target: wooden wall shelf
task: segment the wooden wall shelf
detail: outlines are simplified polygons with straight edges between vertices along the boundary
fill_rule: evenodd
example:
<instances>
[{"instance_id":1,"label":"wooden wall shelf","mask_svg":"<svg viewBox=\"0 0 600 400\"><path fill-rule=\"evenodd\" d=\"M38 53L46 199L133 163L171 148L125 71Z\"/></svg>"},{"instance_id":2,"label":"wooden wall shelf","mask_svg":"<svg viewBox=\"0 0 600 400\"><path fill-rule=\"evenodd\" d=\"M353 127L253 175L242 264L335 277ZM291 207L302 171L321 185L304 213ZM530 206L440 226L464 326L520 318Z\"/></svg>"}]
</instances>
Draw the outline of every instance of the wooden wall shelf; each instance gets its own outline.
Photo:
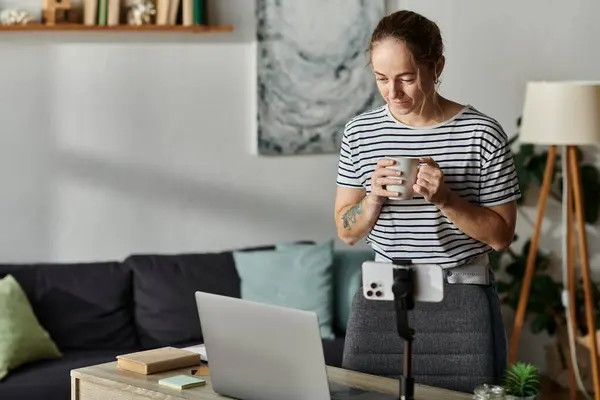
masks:
<instances>
[{"instance_id":1,"label":"wooden wall shelf","mask_svg":"<svg viewBox=\"0 0 600 400\"><path fill-rule=\"evenodd\" d=\"M26 25L18 25L0 26L0 32L126 32L150 32L181 33L204 34L230 32L234 30L232 26L226 26L195 25L191 26L173 25L146 25L136 26L130 25L102 26L91 26L80 24L58 24L54 25L32 24Z\"/></svg>"}]
</instances>

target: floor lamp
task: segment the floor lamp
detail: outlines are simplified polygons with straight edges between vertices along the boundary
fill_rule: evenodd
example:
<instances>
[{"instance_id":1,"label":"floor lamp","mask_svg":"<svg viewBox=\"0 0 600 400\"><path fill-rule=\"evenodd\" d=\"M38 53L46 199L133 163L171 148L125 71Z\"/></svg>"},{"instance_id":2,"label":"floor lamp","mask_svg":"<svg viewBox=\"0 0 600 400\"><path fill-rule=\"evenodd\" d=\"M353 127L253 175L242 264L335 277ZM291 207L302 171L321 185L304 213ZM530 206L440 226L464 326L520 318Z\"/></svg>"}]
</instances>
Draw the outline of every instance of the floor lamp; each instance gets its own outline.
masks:
<instances>
[{"instance_id":1,"label":"floor lamp","mask_svg":"<svg viewBox=\"0 0 600 400\"><path fill-rule=\"evenodd\" d=\"M583 199L580 173L576 157L576 146L598 145L600 141L600 82L580 82L561 81L557 82L531 82L527 84L519 142L549 146L543 182L538 202L537 215L527 260L525 273L509 348L509 363L516 362L518 346L531 286L539 244L542 225L556 160L557 146L562 149L563 175L563 222L562 249L564 287L563 292L563 303L567 311L568 328L571 344L576 333L575 324L575 290L576 286L574 224L577 224L578 243L584 292L586 321L589 331L595 400L600 400L600 369L595 331L596 324L593 303L592 281L590 271L583 207ZM575 392L573 368L577 366L570 361L572 397ZM575 221L573 221L573 207L575 212Z\"/></svg>"}]
</instances>

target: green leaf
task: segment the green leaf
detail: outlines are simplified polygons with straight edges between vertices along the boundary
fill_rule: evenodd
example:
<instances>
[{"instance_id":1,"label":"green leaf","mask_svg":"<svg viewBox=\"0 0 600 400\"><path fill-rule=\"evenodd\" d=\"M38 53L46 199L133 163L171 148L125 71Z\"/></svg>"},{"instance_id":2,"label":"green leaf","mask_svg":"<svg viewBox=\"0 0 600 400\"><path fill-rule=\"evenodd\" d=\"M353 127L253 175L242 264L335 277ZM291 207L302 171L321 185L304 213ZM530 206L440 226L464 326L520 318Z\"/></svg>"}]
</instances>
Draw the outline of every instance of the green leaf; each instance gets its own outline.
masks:
<instances>
[{"instance_id":1,"label":"green leaf","mask_svg":"<svg viewBox=\"0 0 600 400\"><path fill-rule=\"evenodd\" d=\"M600 175L598 171L594 166L588 165L583 165L580 167L581 185L583 192L583 202L585 221L588 223L594 224L598 220L600 212L600 194L597 192L600 187Z\"/></svg>"},{"instance_id":2,"label":"green leaf","mask_svg":"<svg viewBox=\"0 0 600 400\"><path fill-rule=\"evenodd\" d=\"M536 259L535 267L537 272L544 272L548 270L550 264L548 258L538 252Z\"/></svg>"},{"instance_id":3,"label":"green leaf","mask_svg":"<svg viewBox=\"0 0 600 400\"><path fill-rule=\"evenodd\" d=\"M509 366L506 375L504 385L508 395L520 397L525 397L538 395L540 390L539 379L539 369L532 364L526 364L521 362L517 362Z\"/></svg>"},{"instance_id":4,"label":"green leaf","mask_svg":"<svg viewBox=\"0 0 600 400\"><path fill-rule=\"evenodd\" d=\"M540 313L535 316L532 321L530 326L533 333L538 334L546 331L549 335L554 335L556 330L556 324L554 318L548 313Z\"/></svg>"},{"instance_id":5,"label":"green leaf","mask_svg":"<svg viewBox=\"0 0 600 400\"><path fill-rule=\"evenodd\" d=\"M535 275L532 281L531 290L534 294L539 296L547 302L548 301L560 296L561 287L555 282L551 276L547 275Z\"/></svg>"},{"instance_id":6,"label":"green leaf","mask_svg":"<svg viewBox=\"0 0 600 400\"><path fill-rule=\"evenodd\" d=\"M523 204L525 200L525 195L527 192L532 179L530 171L526 168L526 157L521 153L519 153L514 156L515 167L519 186L520 190L523 195L518 199L518 204Z\"/></svg>"},{"instance_id":7,"label":"green leaf","mask_svg":"<svg viewBox=\"0 0 600 400\"><path fill-rule=\"evenodd\" d=\"M528 256L529 250L531 246L531 239L528 239L523 245L521 251L521 259L522 257L525 261Z\"/></svg>"},{"instance_id":8,"label":"green leaf","mask_svg":"<svg viewBox=\"0 0 600 400\"><path fill-rule=\"evenodd\" d=\"M496 284L496 289L499 294L502 293L507 293L510 289L512 285L511 285L508 283L501 281L497 281Z\"/></svg>"},{"instance_id":9,"label":"green leaf","mask_svg":"<svg viewBox=\"0 0 600 400\"><path fill-rule=\"evenodd\" d=\"M536 299L532 299L530 294L530 298L527 305L527 310L536 314L544 313L545 312L547 308L547 304L545 302L541 301L536 301Z\"/></svg>"},{"instance_id":10,"label":"green leaf","mask_svg":"<svg viewBox=\"0 0 600 400\"><path fill-rule=\"evenodd\" d=\"M518 305L520 297L522 285L522 281L520 280L516 280L511 286L507 294L505 303L508 304L511 309L516 310L518 307Z\"/></svg>"},{"instance_id":11,"label":"green leaf","mask_svg":"<svg viewBox=\"0 0 600 400\"><path fill-rule=\"evenodd\" d=\"M507 273L515 278L519 278L520 279L524 277L525 271L525 263L522 259L518 259L510 264L506 267L506 271Z\"/></svg>"},{"instance_id":12,"label":"green leaf","mask_svg":"<svg viewBox=\"0 0 600 400\"><path fill-rule=\"evenodd\" d=\"M532 156L527 165L527 169L531 172L533 176L536 180L540 186L543 182L545 168L547 156L547 152L543 152L543 153Z\"/></svg>"},{"instance_id":13,"label":"green leaf","mask_svg":"<svg viewBox=\"0 0 600 400\"><path fill-rule=\"evenodd\" d=\"M533 155L534 155L534 145L532 144L521 144L519 149L519 153L521 153L523 157L529 157Z\"/></svg>"},{"instance_id":14,"label":"green leaf","mask_svg":"<svg viewBox=\"0 0 600 400\"><path fill-rule=\"evenodd\" d=\"M501 261L504 254L504 252L493 251L489 253L489 259L490 265L493 271L495 272L500 270L501 265Z\"/></svg>"},{"instance_id":15,"label":"green leaf","mask_svg":"<svg viewBox=\"0 0 600 400\"><path fill-rule=\"evenodd\" d=\"M517 140L519 136L518 134L514 135L513 137L509 138L508 143L509 147L512 147L513 145Z\"/></svg>"},{"instance_id":16,"label":"green leaf","mask_svg":"<svg viewBox=\"0 0 600 400\"><path fill-rule=\"evenodd\" d=\"M589 184L595 184L599 183L599 179L600 177L598 172L596 168L590 165L582 165L580 168L581 173L580 174L583 188L587 188Z\"/></svg>"},{"instance_id":17,"label":"green leaf","mask_svg":"<svg viewBox=\"0 0 600 400\"><path fill-rule=\"evenodd\" d=\"M580 147L576 147L576 156L577 164L581 164L581 163L583 160L583 153Z\"/></svg>"},{"instance_id":18,"label":"green leaf","mask_svg":"<svg viewBox=\"0 0 600 400\"><path fill-rule=\"evenodd\" d=\"M583 203L585 223L594 224L597 222L600 215L600 194L598 191L600 188L600 184L595 184L586 187L593 187L596 189L585 190L583 193Z\"/></svg>"},{"instance_id":19,"label":"green leaf","mask_svg":"<svg viewBox=\"0 0 600 400\"><path fill-rule=\"evenodd\" d=\"M538 250L535 260L535 268L536 272L543 272L547 270L549 266L549 258ZM531 245L531 240L526 241L521 250L521 254L518 261L522 264L523 271L520 276L522 277L524 276L524 272L526 268L527 258L528 258Z\"/></svg>"}]
</instances>

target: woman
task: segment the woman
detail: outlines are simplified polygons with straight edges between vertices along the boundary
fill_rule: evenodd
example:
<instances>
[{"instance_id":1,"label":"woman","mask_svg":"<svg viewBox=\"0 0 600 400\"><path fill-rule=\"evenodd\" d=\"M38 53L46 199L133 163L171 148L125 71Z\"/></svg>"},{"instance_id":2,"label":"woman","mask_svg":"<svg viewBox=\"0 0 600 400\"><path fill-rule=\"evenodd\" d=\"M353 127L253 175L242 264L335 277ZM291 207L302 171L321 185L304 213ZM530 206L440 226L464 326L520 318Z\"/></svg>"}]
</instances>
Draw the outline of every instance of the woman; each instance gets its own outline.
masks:
<instances>
[{"instance_id":1,"label":"woman","mask_svg":"<svg viewBox=\"0 0 600 400\"><path fill-rule=\"evenodd\" d=\"M377 261L389 262L397 258L440 265L445 271L445 297L442 303L418 303L409 316L411 326L416 330L413 352L413 373L417 382L471 393L478 383L497 383L506 369L506 337L487 256L490 251L505 249L513 240L516 218L516 200L521 196L507 136L498 122L469 105L460 104L440 95L436 88L444 66L443 43L437 24L412 11L399 11L383 18L373 32L369 46L371 66L385 105L355 117L345 126L339 161L335 215L339 238L351 245L365 237L375 252ZM343 367L375 374L397 376L401 373L403 344L396 331L393 302L367 301L360 290L355 297L349 322ZM385 189L403 179L385 157L420 157L421 164L414 187L415 198L397 202L388 199L400 195Z\"/></svg>"}]
</instances>

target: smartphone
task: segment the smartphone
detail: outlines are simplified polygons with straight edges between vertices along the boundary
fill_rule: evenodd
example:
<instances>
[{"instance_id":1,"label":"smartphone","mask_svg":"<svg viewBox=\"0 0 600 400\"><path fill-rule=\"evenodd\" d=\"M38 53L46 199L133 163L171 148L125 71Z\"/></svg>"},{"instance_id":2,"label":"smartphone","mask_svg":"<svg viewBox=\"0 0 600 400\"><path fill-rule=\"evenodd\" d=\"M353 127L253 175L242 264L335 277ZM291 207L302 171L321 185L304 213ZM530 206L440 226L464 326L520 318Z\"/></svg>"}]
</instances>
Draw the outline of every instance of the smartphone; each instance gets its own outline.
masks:
<instances>
[{"instance_id":1,"label":"smartphone","mask_svg":"<svg viewBox=\"0 0 600 400\"><path fill-rule=\"evenodd\" d=\"M444 295L444 281L443 270L439 265L431 264L396 265L390 262L365 261L362 265L362 271L363 293L364 297L370 300L387 301L394 301L394 295L392 289L394 282L394 269L403 268L409 268L413 269L414 285L414 302L442 302Z\"/></svg>"}]
</instances>

